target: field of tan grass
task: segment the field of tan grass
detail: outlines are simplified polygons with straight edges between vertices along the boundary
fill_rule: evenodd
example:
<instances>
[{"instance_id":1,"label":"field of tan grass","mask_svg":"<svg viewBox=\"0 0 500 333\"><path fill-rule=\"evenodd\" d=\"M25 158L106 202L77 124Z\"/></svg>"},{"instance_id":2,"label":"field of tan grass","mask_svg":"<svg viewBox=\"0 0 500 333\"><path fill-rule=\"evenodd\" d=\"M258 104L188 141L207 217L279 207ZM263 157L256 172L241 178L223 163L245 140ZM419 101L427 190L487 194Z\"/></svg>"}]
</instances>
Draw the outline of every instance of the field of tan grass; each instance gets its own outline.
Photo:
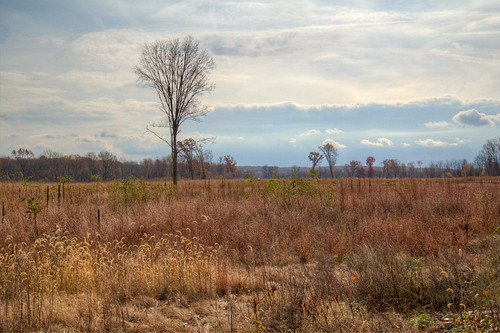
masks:
<instances>
[{"instance_id":1,"label":"field of tan grass","mask_svg":"<svg viewBox=\"0 0 500 333\"><path fill-rule=\"evenodd\" d=\"M500 178L444 179L302 179L181 181L175 192L169 183L129 179L107 183L100 182L76 184L0 183L2 207L0 226L0 332L40 331L45 332L212 332L492 332L500 330Z\"/></svg>"}]
</instances>

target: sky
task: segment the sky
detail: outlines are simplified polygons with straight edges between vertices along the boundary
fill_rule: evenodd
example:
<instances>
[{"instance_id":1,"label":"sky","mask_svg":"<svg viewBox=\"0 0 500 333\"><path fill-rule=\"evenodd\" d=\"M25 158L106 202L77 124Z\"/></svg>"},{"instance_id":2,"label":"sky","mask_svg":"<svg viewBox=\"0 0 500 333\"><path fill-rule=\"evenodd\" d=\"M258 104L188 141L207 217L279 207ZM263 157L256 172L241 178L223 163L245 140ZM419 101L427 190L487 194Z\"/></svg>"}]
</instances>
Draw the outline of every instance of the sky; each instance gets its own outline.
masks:
<instances>
[{"instance_id":1,"label":"sky","mask_svg":"<svg viewBox=\"0 0 500 333\"><path fill-rule=\"evenodd\" d=\"M325 143L332 143L339 151L338 166L353 160L365 161L367 156L375 156L377 166L386 158L396 158L403 162L421 161L425 164L450 159L474 159L486 140L500 136L500 2L496 0L368 0L336 1L316 0L253 1L65 0L0 0L0 156L8 156L13 149L28 148L38 155L49 149L65 154L83 154L108 150L123 159L137 161L169 155L169 146L144 130L148 124L162 119L155 91L139 84L133 70L146 43L192 35L213 57L217 66L209 75L216 89L200 98L211 111L198 122L184 122L180 139L215 137L214 143L204 145L217 157L229 154L241 165L308 166L307 154Z\"/></svg>"}]
</instances>

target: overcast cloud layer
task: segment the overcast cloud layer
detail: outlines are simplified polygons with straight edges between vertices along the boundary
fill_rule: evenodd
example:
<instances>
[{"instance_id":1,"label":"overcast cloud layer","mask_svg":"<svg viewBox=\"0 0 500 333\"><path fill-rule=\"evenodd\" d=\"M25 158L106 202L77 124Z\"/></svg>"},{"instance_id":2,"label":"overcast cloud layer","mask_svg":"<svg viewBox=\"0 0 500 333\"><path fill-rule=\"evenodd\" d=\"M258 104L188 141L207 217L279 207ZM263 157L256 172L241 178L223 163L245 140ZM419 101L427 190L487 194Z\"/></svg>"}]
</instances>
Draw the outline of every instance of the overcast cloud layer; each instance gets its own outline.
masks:
<instances>
[{"instance_id":1,"label":"overcast cloud layer","mask_svg":"<svg viewBox=\"0 0 500 333\"><path fill-rule=\"evenodd\" d=\"M0 154L8 155L13 148L26 147L37 153L49 148L66 154L108 150L123 158L133 160L168 155L168 146L144 132L145 126L161 117L154 92L137 84L132 68L137 63L142 45L155 40L192 35L214 55L217 67L211 76L217 88L203 99L213 110L199 123L185 123L181 137L216 136L216 143L208 146L216 156L232 154L240 165L307 165L307 153L323 143L330 142L339 148L339 163L346 163L352 159L363 160L371 154L380 162L385 158L398 158L404 162L421 160L426 162L455 158L473 159L486 140L500 134L500 3L494 0L470 1L349 1L265 1L67 1L63 0L31 1L0 0Z\"/></svg>"}]
</instances>

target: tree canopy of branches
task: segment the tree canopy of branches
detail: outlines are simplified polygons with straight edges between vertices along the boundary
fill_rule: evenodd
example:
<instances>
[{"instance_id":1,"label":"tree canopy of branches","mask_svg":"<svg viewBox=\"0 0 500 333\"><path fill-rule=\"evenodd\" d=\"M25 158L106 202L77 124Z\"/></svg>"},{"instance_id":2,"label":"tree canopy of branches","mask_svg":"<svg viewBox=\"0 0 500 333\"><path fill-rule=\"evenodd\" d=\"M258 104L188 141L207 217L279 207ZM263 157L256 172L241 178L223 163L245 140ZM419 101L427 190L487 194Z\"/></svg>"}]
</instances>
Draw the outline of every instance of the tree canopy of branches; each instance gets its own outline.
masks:
<instances>
[{"instance_id":1,"label":"tree canopy of branches","mask_svg":"<svg viewBox=\"0 0 500 333\"><path fill-rule=\"evenodd\" d=\"M99 152L99 154L97 155L100 160L102 164L102 174L103 180L108 180L113 177L112 176L112 171L114 170L113 166L117 161L117 157L113 154L110 152L104 150L104 151Z\"/></svg>"},{"instance_id":2,"label":"tree canopy of branches","mask_svg":"<svg viewBox=\"0 0 500 333\"><path fill-rule=\"evenodd\" d=\"M352 160L350 163L345 165L345 169L346 171L347 177L362 177L364 174L364 169L362 168L362 164L360 161Z\"/></svg>"},{"instance_id":3,"label":"tree canopy of branches","mask_svg":"<svg viewBox=\"0 0 500 333\"><path fill-rule=\"evenodd\" d=\"M384 159L383 162L383 176L387 178L394 178L400 176L401 166L401 162L397 159Z\"/></svg>"},{"instance_id":4,"label":"tree canopy of branches","mask_svg":"<svg viewBox=\"0 0 500 333\"><path fill-rule=\"evenodd\" d=\"M159 41L144 45L138 66L134 68L140 82L154 89L159 99L160 109L166 116L166 121L153 123L145 129L171 146L173 183L177 185L178 172L177 167L178 151L177 138L180 132L180 128L185 120L196 120L207 113L207 107L202 105L199 99L205 92L209 92L215 87L209 80L209 73L214 69L215 64L213 59L206 50L200 50L199 42L189 36L182 40L178 39ZM168 127L170 138L166 138L152 129Z\"/></svg>"},{"instance_id":5,"label":"tree canopy of branches","mask_svg":"<svg viewBox=\"0 0 500 333\"><path fill-rule=\"evenodd\" d=\"M323 160L324 156L318 152L310 152L308 156L309 160L311 161L312 165L311 171L315 171L316 166L318 166L322 160Z\"/></svg>"},{"instance_id":6,"label":"tree canopy of branches","mask_svg":"<svg viewBox=\"0 0 500 333\"><path fill-rule=\"evenodd\" d=\"M236 160L230 155L225 155L224 158L226 172L224 173L227 175L229 175L233 177L236 177L238 169L236 165Z\"/></svg>"},{"instance_id":7,"label":"tree canopy of branches","mask_svg":"<svg viewBox=\"0 0 500 333\"><path fill-rule=\"evenodd\" d=\"M366 160L366 164L368 167L368 169L367 174L369 178L371 178L373 177L375 172L375 167L374 169L373 165L375 161L375 158L372 156L368 156Z\"/></svg>"},{"instance_id":8,"label":"tree canopy of branches","mask_svg":"<svg viewBox=\"0 0 500 333\"><path fill-rule=\"evenodd\" d=\"M496 138L490 139L484 144L481 150L477 156L475 162L478 166L487 172L490 176L500 175L500 137Z\"/></svg>"},{"instance_id":9,"label":"tree canopy of branches","mask_svg":"<svg viewBox=\"0 0 500 333\"><path fill-rule=\"evenodd\" d=\"M327 143L320 146L319 145L319 149L323 154L328 164L331 177L332 179L334 176L334 168L338 157L338 153L336 148L335 148L333 144L329 143Z\"/></svg>"},{"instance_id":10,"label":"tree canopy of branches","mask_svg":"<svg viewBox=\"0 0 500 333\"><path fill-rule=\"evenodd\" d=\"M206 161L211 159L211 152L208 150L204 150L202 144L203 141L210 141L210 139L203 140L197 141L192 138L188 138L184 140L177 143L178 147L178 152L181 162L185 164L185 166L189 172L191 179L195 179L195 174L198 170L199 172L200 179L207 179Z\"/></svg>"},{"instance_id":11,"label":"tree canopy of branches","mask_svg":"<svg viewBox=\"0 0 500 333\"><path fill-rule=\"evenodd\" d=\"M20 166L21 170L22 175L26 175L28 160L33 158L34 156L33 152L31 150L23 148L19 148L17 151L13 149L11 154L13 158L17 161Z\"/></svg>"}]
</instances>

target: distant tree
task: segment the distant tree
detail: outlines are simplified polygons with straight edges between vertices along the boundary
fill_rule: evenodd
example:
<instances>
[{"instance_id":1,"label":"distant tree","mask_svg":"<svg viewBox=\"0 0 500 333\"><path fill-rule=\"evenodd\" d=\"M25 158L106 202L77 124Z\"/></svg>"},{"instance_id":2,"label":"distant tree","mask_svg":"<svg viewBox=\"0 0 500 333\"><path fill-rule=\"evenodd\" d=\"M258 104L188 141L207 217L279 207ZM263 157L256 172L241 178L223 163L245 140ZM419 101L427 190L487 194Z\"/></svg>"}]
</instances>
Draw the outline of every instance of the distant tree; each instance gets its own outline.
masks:
<instances>
[{"instance_id":1,"label":"distant tree","mask_svg":"<svg viewBox=\"0 0 500 333\"><path fill-rule=\"evenodd\" d=\"M97 177L98 175L102 177L100 168L97 154L93 152L88 152L85 156L89 169L91 176Z\"/></svg>"},{"instance_id":2,"label":"distant tree","mask_svg":"<svg viewBox=\"0 0 500 333\"><path fill-rule=\"evenodd\" d=\"M46 158L51 159L61 158L63 155L62 153L56 152L51 149L46 149L46 150L42 152L41 156L45 156Z\"/></svg>"},{"instance_id":3,"label":"distant tree","mask_svg":"<svg viewBox=\"0 0 500 333\"><path fill-rule=\"evenodd\" d=\"M236 177L237 171L236 163L235 159L231 156L229 155L225 155L223 159L224 159L225 167L226 174L228 174L232 176L232 177Z\"/></svg>"},{"instance_id":4,"label":"distant tree","mask_svg":"<svg viewBox=\"0 0 500 333\"><path fill-rule=\"evenodd\" d=\"M352 160L350 163L345 166L346 173L348 177L359 177L362 175L361 174L360 170L362 169L362 165L361 161Z\"/></svg>"},{"instance_id":5,"label":"distant tree","mask_svg":"<svg viewBox=\"0 0 500 333\"><path fill-rule=\"evenodd\" d=\"M324 156L318 152L310 152L308 156L309 160L311 161L312 165L311 172L315 171L316 166L318 166L321 162L323 160Z\"/></svg>"},{"instance_id":6,"label":"distant tree","mask_svg":"<svg viewBox=\"0 0 500 333\"><path fill-rule=\"evenodd\" d=\"M462 167L461 174L462 177L466 177L470 175L471 171L471 166L469 164L465 163Z\"/></svg>"},{"instance_id":7,"label":"distant tree","mask_svg":"<svg viewBox=\"0 0 500 333\"><path fill-rule=\"evenodd\" d=\"M73 154L69 156L68 166L73 171L66 174L71 176L75 179L80 179L86 181L91 179L90 171L84 159L78 154Z\"/></svg>"},{"instance_id":8,"label":"distant tree","mask_svg":"<svg viewBox=\"0 0 500 333\"><path fill-rule=\"evenodd\" d=\"M19 148L16 152L16 150L12 150L11 156L15 159L26 159L33 158L34 156L33 152L31 150L23 148Z\"/></svg>"},{"instance_id":9,"label":"distant tree","mask_svg":"<svg viewBox=\"0 0 500 333\"><path fill-rule=\"evenodd\" d=\"M415 163L414 161L410 161L409 163L408 161L408 166L409 176L411 177L415 177Z\"/></svg>"},{"instance_id":10,"label":"distant tree","mask_svg":"<svg viewBox=\"0 0 500 333\"><path fill-rule=\"evenodd\" d=\"M10 157L0 157L0 180L2 181L6 180L4 181L14 180L16 177L16 171L17 167L15 163L15 160Z\"/></svg>"},{"instance_id":11,"label":"distant tree","mask_svg":"<svg viewBox=\"0 0 500 333\"><path fill-rule=\"evenodd\" d=\"M208 74L215 66L214 60L206 50L200 50L198 41L189 36L181 40L177 39L155 42L144 46L138 66L134 67L134 72L138 75L139 81L153 88L156 92L160 101L160 109L166 116L166 121L151 124L145 129L165 142L171 147L173 183L177 185L178 173L178 152L177 139L182 123L187 120L196 120L207 113L207 107L202 106L199 99L205 92L211 91L215 86L209 82ZM170 136L169 140L150 128L163 128L168 127Z\"/></svg>"},{"instance_id":12,"label":"distant tree","mask_svg":"<svg viewBox=\"0 0 500 333\"><path fill-rule=\"evenodd\" d=\"M185 140L177 142L178 150L180 161L184 163L190 175L191 179L194 179L197 166L196 155L195 157L196 152L196 148L197 144L195 140L191 138L187 138Z\"/></svg>"},{"instance_id":13,"label":"distant tree","mask_svg":"<svg viewBox=\"0 0 500 333\"><path fill-rule=\"evenodd\" d=\"M383 162L383 177L389 178L398 177L400 174L401 168L400 161L396 159L385 159Z\"/></svg>"},{"instance_id":14,"label":"distant tree","mask_svg":"<svg viewBox=\"0 0 500 333\"><path fill-rule=\"evenodd\" d=\"M298 177L301 178L302 176L301 168L299 166L295 165L292 168L292 174L293 174Z\"/></svg>"},{"instance_id":15,"label":"distant tree","mask_svg":"<svg viewBox=\"0 0 500 333\"><path fill-rule=\"evenodd\" d=\"M365 168L361 165L360 165L357 172L357 176L361 178L365 178L366 176L366 172Z\"/></svg>"},{"instance_id":16,"label":"distant tree","mask_svg":"<svg viewBox=\"0 0 500 333\"><path fill-rule=\"evenodd\" d=\"M140 167L141 173L142 175L147 178L151 178L152 177L153 169L153 162L151 158L146 158L140 163Z\"/></svg>"},{"instance_id":17,"label":"distant tree","mask_svg":"<svg viewBox=\"0 0 500 333\"><path fill-rule=\"evenodd\" d=\"M203 146L200 144L198 147L197 151L196 151L200 166L200 178L202 179L206 179L209 177L210 169L210 165L212 162L213 158L213 154L211 150L203 149Z\"/></svg>"},{"instance_id":18,"label":"distant tree","mask_svg":"<svg viewBox=\"0 0 500 333\"><path fill-rule=\"evenodd\" d=\"M28 170L28 166L29 160L33 159L34 155L32 151L28 149L24 148L20 148L16 151L17 150L12 150L11 155L15 160L20 169L21 172L23 176L27 176Z\"/></svg>"},{"instance_id":19,"label":"distant tree","mask_svg":"<svg viewBox=\"0 0 500 333\"><path fill-rule=\"evenodd\" d=\"M187 169L191 178L191 179L195 179L195 174L198 173L201 179L206 179L207 175L206 166L206 161L211 160L212 156L210 151L205 151L201 142L210 141L214 138L209 138L196 141L192 138L188 138L178 142L179 156L182 162L183 162Z\"/></svg>"},{"instance_id":20,"label":"distant tree","mask_svg":"<svg viewBox=\"0 0 500 333\"><path fill-rule=\"evenodd\" d=\"M486 171L488 175L493 176L500 175L500 137L496 138L490 139L484 144L481 150L476 157L475 164L480 168Z\"/></svg>"},{"instance_id":21,"label":"distant tree","mask_svg":"<svg viewBox=\"0 0 500 333\"><path fill-rule=\"evenodd\" d=\"M262 177L265 178L271 178L277 175L278 173L279 168L276 166L272 166L264 165L262 168Z\"/></svg>"},{"instance_id":22,"label":"distant tree","mask_svg":"<svg viewBox=\"0 0 500 333\"><path fill-rule=\"evenodd\" d=\"M337 149L335 148L333 144L329 143L327 143L320 146L319 147L319 148L326 160L328 164L331 178L335 177L334 176L334 170L338 155Z\"/></svg>"},{"instance_id":23,"label":"distant tree","mask_svg":"<svg viewBox=\"0 0 500 333\"><path fill-rule=\"evenodd\" d=\"M418 159L417 164L419 168L419 172L421 178L423 174L422 169L423 162L420 160L419 161Z\"/></svg>"},{"instance_id":24,"label":"distant tree","mask_svg":"<svg viewBox=\"0 0 500 333\"><path fill-rule=\"evenodd\" d=\"M408 176L408 168L405 163L401 163L399 170L399 176L405 178Z\"/></svg>"},{"instance_id":25,"label":"distant tree","mask_svg":"<svg viewBox=\"0 0 500 333\"><path fill-rule=\"evenodd\" d=\"M163 178L166 176L166 172L168 167L168 165L165 158L159 159L161 158L156 158L153 164L153 171L152 169L153 177L156 178Z\"/></svg>"},{"instance_id":26,"label":"distant tree","mask_svg":"<svg viewBox=\"0 0 500 333\"><path fill-rule=\"evenodd\" d=\"M99 158L102 170L102 174L103 180L107 180L111 178L112 176L113 170L115 165L117 161L117 157L115 155L110 152L106 151L101 151L97 156Z\"/></svg>"},{"instance_id":27,"label":"distant tree","mask_svg":"<svg viewBox=\"0 0 500 333\"><path fill-rule=\"evenodd\" d=\"M368 168L367 172L367 176L372 179L375 173L375 168L373 167L374 161L375 163L375 158L372 156L368 156L366 160L366 164Z\"/></svg>"}]
</instances>

